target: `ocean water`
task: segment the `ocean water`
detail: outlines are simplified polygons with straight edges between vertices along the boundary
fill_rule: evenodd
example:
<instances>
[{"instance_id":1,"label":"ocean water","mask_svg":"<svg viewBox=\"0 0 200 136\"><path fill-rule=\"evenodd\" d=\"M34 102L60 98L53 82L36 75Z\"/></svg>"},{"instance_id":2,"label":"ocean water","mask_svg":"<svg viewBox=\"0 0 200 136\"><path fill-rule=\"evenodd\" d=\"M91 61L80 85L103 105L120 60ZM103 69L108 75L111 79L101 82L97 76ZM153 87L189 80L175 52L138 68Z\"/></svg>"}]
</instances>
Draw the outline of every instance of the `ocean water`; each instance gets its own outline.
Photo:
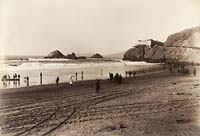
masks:
<instances>
[{"instance_id":1,"label":"ocean water","mask_svg":"<svg viewBox=\"0 0 200 136\"><path fill-rule=\"evenodd\" d=\"M48 84L55 83L56 78L59 77L59 82L69 82L71 76L72 76L74 81L75 81L75 73L78 73L78 80L82 80L81 77L81 73L83 70L83 80L98 79L104 79L108 78L109 72L121 74L124 78L125 74L125 71L139 71L143 70L148 71L146 70L160 68L163 66L160 64L140 62L131 62L119 60L86 60L80 61L82 60L77 60L71 61L73 60L59 59L45 59L39 58L19 59L15 59L11 58L13 59L0 60L0 78L2 79L3 75L10 75L11 79L16 72L17 75L20 74L20 82L16 82L12 81L8 82L4 82L1 80L0 84L0 88L15 88L27 86L27 82L24 78L28 76L29 78L29 86L38 85L40 84L40 73L42 73L42 84Z\"/></svg>"}]
</instances>

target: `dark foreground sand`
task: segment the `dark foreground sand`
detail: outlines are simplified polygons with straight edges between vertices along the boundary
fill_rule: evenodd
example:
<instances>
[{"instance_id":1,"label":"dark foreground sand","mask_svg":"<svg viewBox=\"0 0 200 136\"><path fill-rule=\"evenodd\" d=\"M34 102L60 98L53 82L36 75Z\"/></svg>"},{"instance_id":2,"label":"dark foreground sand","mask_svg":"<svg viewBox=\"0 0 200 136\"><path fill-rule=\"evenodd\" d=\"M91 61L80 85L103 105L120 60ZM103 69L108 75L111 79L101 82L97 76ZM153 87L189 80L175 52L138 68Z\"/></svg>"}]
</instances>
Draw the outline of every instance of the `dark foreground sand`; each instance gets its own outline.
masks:
<instances>
[{"instance_id":1,"label":"dark foreground sand","mask_svg":"<svg viewBox=\"0 0 200 136\"><path fill-rule=\"evenodd\" d=\"M165 136L199 136L200 134L199 110L200 106L200 77L185 76L175 73L169 73L168 70L151 74L146 74L135 78L129 78L123 79L123 84L119 85L106 80L101 82L101 89L99 94L95 94L95 81L87 81L76 83L71 86L67 84L37 86L26 88L4 90L0 90L0 127L1 135L10 136L38 135L41 136L47 135L80 136Z\"/></svg>"}]
</instances>

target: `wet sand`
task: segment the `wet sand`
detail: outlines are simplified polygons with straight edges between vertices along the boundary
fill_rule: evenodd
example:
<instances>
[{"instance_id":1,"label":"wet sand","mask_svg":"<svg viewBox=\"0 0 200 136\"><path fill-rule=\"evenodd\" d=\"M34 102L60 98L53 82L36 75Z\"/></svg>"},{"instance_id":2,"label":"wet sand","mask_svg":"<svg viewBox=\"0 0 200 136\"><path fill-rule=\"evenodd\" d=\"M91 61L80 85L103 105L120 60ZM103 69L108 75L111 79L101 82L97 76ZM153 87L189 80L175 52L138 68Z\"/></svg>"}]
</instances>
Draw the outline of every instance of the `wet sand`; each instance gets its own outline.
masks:
<instances>
[{"instance_id":1,"label":"wet sand","mask_svg":"<svg viewBox=\"0 0 200 136\"><path fill-rule=\"evenodd\" d=\"M111 136L115 135L130 136L189 136L196 136L200 135L199 118L200 98L200 82L199 77L185 76L175 73L171 73L167 70L165 71L142 75L135 78L126 78L121 85L105 80L101 81L101 88L99 94L95 93L95 81L89 81L77 82L71 86L67 83L63 83L56 86L55 84L20 88L16 89L0 90L0 126L1 135L10 136L18 135L22 136L27 135L37 135L42 136L46 135L93 136Z\"/></svg>"}]
</instances>

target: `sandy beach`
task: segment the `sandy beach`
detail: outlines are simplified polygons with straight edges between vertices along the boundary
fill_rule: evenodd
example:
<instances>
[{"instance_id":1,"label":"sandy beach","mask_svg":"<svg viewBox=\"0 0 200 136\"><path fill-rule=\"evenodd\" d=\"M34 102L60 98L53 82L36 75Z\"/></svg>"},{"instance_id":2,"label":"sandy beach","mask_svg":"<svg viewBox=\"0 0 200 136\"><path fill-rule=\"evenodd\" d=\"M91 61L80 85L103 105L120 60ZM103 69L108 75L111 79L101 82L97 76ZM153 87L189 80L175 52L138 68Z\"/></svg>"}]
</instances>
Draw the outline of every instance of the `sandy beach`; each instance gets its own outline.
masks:
<instances>
[{"instance_id":1,"label":"sandy beach","mask_svg":"<svg viewBox=\"0 0 200 136\"><path fill-rule=\"evenodd\" d=\"M121 85L117 84L108 80L101 80L101 88L99 94L95 93L95 80L76 82L71 86L67 83L62 83L57 86L54 84L1 90L0 93L0 127L1 135L8 136L23 136L34 135L43 136L47 135L70 136L154 136L196 136L200 135L199 118L200 95L199 91L200 83L199 77L191 75L184 76L175 72L171 74L168 69L164 71L159 71L138 76L135 78L124 78Z\"/></svg>"}]
</instances>

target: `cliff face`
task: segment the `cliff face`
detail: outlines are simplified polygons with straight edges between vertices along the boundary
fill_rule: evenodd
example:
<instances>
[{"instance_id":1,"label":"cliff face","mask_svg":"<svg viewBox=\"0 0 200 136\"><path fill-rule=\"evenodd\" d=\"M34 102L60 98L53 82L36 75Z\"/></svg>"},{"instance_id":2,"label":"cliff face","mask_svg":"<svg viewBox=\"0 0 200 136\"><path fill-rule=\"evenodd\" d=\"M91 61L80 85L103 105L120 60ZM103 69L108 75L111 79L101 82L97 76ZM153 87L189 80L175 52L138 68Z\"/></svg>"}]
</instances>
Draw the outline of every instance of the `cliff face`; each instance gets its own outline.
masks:
<instances>
[{"instance_id":1,"label":"cliff face","mask_svg":"<svg viewBox=\"0 0 200 136\"><path fill-rule=\"evenodd\" d=\"M124 55L124 59L127 60L136 61L141 60L137 58L143 54L144 54L142 61L155 62L164 62L165 60L168 62L186 62L190 63L192 62L196 63L200 63L200 27L196 27L194 28L188 29L171 35L168 37L166 41L163 45L155 44L152 46L151 47L145 46L145 50L143 51L137 49L139 48L133 48L128 50Z\"/></svg>"}]
</instances>

